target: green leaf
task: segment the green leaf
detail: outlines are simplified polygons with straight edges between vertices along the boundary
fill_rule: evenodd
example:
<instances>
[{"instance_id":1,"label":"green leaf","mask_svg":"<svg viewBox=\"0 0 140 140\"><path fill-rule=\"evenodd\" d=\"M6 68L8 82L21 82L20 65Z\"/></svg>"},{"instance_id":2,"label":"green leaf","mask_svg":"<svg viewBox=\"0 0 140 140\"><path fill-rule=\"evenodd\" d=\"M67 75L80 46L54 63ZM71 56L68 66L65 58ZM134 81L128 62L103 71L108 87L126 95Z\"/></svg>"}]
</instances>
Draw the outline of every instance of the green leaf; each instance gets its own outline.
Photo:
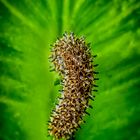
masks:
<instances>
[{"instance_id":1,"label":"green leaf","mask_svg":"<svg viewBox=\"0 0 140 140\"><path fill-rule=\"evenodd\" d=\"M140 76L139 72L140 68L140 4L139 0L114 0L110 1L104 0L76 0L31 0L0 0L0 140L51 140L51 137L47 137L48 133L46 124L49 119L51 111L57 99L59 87L53 86L58 84L59 80L55 80L57 76L56 72L51 73L49 68L51 64L48 58L50 54L50 44L54 43L58 37L60 38L65 31L72 32L79 36L85 36L87 42L91 42L91 50L94 56L96 53L98 56L93 63L100 65L95 70L100 72L99 73L100 80L97 82L99 91L96 95L95 101L90 103L93 107L93 110L89 109L87 111L92 115L83 117L86 121L76 133L76 140L139 140L140 136L140 101L140 89Z\"/></svg>"},{"instance_id":2,"label":"green leaf","mask_svg":"<svg viewBox=\"0 0 140 140\"><path fill-rule=\"evenodd\" d=\"M55 87L57 85L60 85L61 80L60 79L56 79L54 83Z\"/></svg>"}]
</instances>

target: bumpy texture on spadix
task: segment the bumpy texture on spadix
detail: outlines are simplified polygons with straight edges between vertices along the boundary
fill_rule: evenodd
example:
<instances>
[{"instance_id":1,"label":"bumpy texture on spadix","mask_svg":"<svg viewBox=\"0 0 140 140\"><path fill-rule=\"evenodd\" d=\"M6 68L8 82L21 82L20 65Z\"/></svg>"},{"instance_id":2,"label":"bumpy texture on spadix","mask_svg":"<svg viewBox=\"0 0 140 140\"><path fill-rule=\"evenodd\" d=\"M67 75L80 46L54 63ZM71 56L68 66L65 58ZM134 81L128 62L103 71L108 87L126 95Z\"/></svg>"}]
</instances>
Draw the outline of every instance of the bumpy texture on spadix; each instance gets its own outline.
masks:
<instances>
[{"instance_id":1,"label":"bumpy texture on spadix","mask_svg":"<svg viewBox=\"0 0 140 140\"><path fill-rule=\"evenodd\" d=\"M93 63L92 65L93 58L90 53L89 44L86 44L84 38L81 38L75 37L74 33L68 34L65 33L62 38L57 40L56 43L53 44L52 49L51 61L52 61L55 67L55 69L59 74L62 80L63 89L61 91L61 98L59 98L59 102L56 106L55 110L53 110L50 120L49 125L49 133L55 137L55 139L62 139L60 138L68 139L71 137L83 121L82 117L86 114L88 114L86 111L87 107L91 107L89 104L89 99L93 99L93 96L91 95L92 91L92 87L94 86L94 80L95 80L94 76Z\"/></svg>"}]
</instances>

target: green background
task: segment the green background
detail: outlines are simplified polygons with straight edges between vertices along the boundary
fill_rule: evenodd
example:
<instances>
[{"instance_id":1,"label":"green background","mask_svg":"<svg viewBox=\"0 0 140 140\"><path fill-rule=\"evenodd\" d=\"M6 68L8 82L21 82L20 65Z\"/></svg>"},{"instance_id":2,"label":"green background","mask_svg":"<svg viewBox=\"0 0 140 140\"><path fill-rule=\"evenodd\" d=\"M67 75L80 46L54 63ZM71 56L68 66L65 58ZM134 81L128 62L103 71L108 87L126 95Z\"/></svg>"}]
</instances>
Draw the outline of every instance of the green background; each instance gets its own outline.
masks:
<instances>
[{"instance_id":1,"label":"green background","mask_svg":"<svg viewBox=\"0 0 140 140\"><path fill-rule=\"evenodd\" d=\"M88 116L85 116L86 123L81 125L81 129L78 130L76 134L76 140L140 140L140 52L140 0L54 0L0 0L0 140L51 140L52 138L48 137L47 126L51 110L53 109L57 100L59 86L53 85L59 75L49 72L51 64L48 60L50 53L50 44L56 41L57 37L61 37L64 31L72 31L79 37L84 35L86 38L86 42L91 42L92 53L98 55L97 60L96 58L94 64L99 64L99 66L96 70L100 72L99 76L100 80L96 83L99 85L99 93L92 93L97 95L94 102L89 103L93 105L94 109L90 109L86 110L92 115Z\"/></svg>"}]
</instances>

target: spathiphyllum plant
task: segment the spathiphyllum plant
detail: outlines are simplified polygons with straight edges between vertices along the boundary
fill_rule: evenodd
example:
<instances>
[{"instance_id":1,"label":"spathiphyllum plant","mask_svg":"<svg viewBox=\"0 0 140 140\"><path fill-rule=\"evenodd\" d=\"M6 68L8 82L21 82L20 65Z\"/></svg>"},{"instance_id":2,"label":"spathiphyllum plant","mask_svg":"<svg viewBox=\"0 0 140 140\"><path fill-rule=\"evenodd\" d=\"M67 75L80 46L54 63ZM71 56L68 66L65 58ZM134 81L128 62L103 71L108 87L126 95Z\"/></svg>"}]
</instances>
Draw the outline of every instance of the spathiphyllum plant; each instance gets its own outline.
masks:
<instances>
[{"instance_id":1,"label":"spathiphyllum plant","mask_svg":"<svg viewBox=\"0 0 140 140\"><path fill-rule=\"evenodd\" d=\"M95 80L97 80L100 78L95 78L94 74L98 74L98 72L94 71L94 67L98 65L97 64L93 65L92 63L95 56L92 56L90 52L89 46L90 45L85 43L84 38L77 38L73 33L69 34L65 33L61 39L57 40L52 49L52 54L50 58L53 63L55 67L55 70L60 73L59 74L62 80L61 85L63 86L61 92L60 90L61 95L55 109L52 114L49 123L49 131L50 135L54 135L56 139L62 139L60 138L68 139L73 138L73 136L75 132L79 127L80 129L80 124L84 121L82 117L86 114L91 115L85 110L89 107L92 108L92 107L89 103L89 99L95 100L94 99L95 96L92 96L92 91L93 86L97 88L97 85L95 85ZM93 90L93 91L97 91L97 89Z\"/></svg>"},{"instance_id":2,"label":"spathiphyllum plant","mask_svg":"<svg viewBox=\"0 0 140 140\"><path fill-rule=\"evenodd\" d=\"M0 140L140 140L140 1L138 0L44 0L0 0Z\"/></svg>"}]
</instances>

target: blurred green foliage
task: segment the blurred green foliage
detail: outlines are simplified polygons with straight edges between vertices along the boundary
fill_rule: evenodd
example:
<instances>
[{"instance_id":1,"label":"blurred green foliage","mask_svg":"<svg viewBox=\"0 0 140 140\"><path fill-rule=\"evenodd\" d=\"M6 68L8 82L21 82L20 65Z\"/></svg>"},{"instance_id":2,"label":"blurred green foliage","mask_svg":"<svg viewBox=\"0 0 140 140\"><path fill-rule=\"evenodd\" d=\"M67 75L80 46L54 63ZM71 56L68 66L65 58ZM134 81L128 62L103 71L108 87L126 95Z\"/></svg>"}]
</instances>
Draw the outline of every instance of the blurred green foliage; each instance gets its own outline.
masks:
<instances>
[{"instance_id":1,"label":"blurred green foliage","mask_svg":"<svg viewBox=\"0 0 140 140\"><path fill-rule=\"evenodd\" d=\"M140 4L140 0L114 0L110 1L104 0L0 0L0 140L50 140L53 138L47 137L47 122L49 119L50 113L55 104L58 93L59 86L55 86L60 82L56 73L50 73L50 64L48 60L50 52L50 44L51 44L66 31L72 31L79 36L85 35L87 42L91 42L91 46L93 54L97 54L98 58L94 61L100 65L97 69L100 73L99 77L100 79L98 83L99 87L99 91L96 95L96 101L89 103L94 106L94 110L88 109L91 117L85 116L86 123L81 125L81 127L76 134L76 140L140 140L140 85Z\"/></svg>"}]
</instances>

